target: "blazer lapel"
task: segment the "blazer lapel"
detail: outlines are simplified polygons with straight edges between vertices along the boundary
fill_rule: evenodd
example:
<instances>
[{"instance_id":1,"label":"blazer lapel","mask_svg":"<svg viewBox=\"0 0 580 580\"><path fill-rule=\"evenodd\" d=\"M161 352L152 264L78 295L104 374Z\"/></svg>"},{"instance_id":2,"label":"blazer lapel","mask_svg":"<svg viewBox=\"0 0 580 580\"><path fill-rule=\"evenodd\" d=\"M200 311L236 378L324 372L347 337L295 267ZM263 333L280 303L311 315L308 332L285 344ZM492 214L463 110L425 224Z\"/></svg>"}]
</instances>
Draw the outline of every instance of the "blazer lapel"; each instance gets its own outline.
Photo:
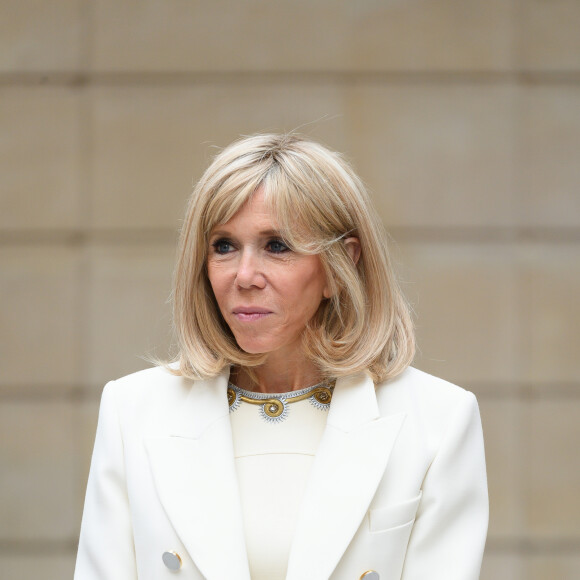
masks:
<instances>
[{"instance_id":1,"label":"blazer lapel","mask_svg":"<svg viewBox=\"0 0 580 580\"><path fill-rule=\"evenodd\" d=\"M146 445L156 486L163 506L174 527L199 570L209 580L250 580L245 544L242 517L233 452L233 447L226 392L229 369L216 380L193 382L180 419L168 436L146 439Z\"/></svg>"},{"instance_id":2,"label":"blazer lapel","mask_svg":"<svg viewBox=\"0 0 580 580\"><path fill-rule=\"evenodd\" d=\"M361 375L339 379L336 384L325 431L315 458L299 516L289 560L287 580L303 580L307 578L329 578L349 544L362 521L383 475L393 446L405 416L403 413L380 418L373 383L369 376Z\"/></svg>"}]
</instances>

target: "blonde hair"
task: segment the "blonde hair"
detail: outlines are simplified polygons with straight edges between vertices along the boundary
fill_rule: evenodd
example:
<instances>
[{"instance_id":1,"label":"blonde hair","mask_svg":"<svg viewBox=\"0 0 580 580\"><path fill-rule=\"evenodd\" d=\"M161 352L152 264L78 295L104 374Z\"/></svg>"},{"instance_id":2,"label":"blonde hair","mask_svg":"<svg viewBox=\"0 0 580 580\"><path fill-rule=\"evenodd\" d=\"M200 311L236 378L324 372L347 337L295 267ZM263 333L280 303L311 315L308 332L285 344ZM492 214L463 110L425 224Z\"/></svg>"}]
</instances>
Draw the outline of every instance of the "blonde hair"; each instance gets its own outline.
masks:
<instances>
[{"instance_id":1,"label":"blonde hair","mask_svg":"<svg viewBox=\"0 0 580 580\"><path fill-rule=\"evenodd\" d=\"M304 355L315 363L325 378L337 377L367 370L376 382L396 376L412 362L415 349L414 332L409 310L392 271L386 245L386 235L363 185L350 166L340 155L306 138L293 134L266 134L242 138L224 149L216 156L195 187L188 204L179 242L173 292L174 320L178 349L176 373L193 379L215 377L226 365L234 364L250 369L263 363L266 355L245 353L238 345L221 315L207 276L208 238L213 227L229 221L259 187L290 248L299 253L318 254L330 285L332 297L323 301L303 334ZM360 240L361 256L356 266L346 249L343 239L354 235Z\"/></svg>"}]
</instances>

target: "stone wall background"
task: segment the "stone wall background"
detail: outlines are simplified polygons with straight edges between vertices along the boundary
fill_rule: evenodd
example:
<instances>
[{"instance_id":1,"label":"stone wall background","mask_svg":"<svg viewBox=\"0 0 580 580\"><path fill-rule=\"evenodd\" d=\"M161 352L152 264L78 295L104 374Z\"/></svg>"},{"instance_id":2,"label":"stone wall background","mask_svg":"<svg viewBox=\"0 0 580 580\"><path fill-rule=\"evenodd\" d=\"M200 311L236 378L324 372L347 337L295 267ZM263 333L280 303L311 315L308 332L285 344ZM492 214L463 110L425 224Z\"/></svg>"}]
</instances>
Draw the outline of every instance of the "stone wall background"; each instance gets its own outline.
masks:
<instances>
[{"instance_id":1,"label":"stone wall background","mask_svg":"<svg viewBox=\"0 0 580 580\"><path fill-rule=\"evenodd\" d=\"M0 464L0 575L9 580L71 578L101 386L108 380L146 366L141 354L164 354L170 338L168 296L177 229L188 193L215 150L242 134L298 128L348 155L369 186L394 240L392 245L406 292L416 311L420 353L415 365L474 391L479 399L485 428L491 501L490 533L482 578L486 580L572 579L580 577L580 469L577 452L580 438L580 193L580 4L575 0L314 0L310 2L247 0L3 0L0 10Z\"/></svg>"}]
</instances>

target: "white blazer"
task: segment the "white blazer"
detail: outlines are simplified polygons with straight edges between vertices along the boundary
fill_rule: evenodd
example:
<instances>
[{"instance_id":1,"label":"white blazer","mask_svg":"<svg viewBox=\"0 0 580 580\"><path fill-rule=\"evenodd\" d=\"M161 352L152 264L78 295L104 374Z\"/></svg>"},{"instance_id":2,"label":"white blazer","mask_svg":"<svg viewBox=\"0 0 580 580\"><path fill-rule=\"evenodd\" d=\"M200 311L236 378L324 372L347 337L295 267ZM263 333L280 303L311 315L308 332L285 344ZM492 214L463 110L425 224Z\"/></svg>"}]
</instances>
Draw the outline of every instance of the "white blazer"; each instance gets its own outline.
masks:
<instances>
[{"instance_id":1,"label":"white blazer","mask_svg":"<svg viewBox=\"0 0 580 580\"><path fill-rule=\"evenodd\" d=\"M477 403L472 393L409 367L401 376L377 386L364 374L337 380L324 434L315 457L289 557L287 580L474 580L478 579L488 523L488 504L483 440ZM228 371L213 380L192 382L155 367L109 383L104 390L86 497L75 576L75 580L203 580L250 580L235 467L226 393ZM175 552L181 561L181 569L172 572L161 559L164 552Z\"/></svg>"}]
</instances>

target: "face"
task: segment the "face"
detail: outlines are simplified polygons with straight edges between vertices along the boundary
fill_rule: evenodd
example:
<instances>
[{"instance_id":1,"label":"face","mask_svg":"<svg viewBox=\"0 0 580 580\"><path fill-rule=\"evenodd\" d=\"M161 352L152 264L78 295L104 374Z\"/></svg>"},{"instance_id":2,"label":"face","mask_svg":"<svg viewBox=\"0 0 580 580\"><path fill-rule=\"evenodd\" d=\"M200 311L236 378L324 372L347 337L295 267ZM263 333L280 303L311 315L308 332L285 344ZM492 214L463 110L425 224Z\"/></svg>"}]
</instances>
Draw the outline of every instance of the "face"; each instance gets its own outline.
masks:
<instances>
[{"instance_id":1,"label":"face","mask_svg":"<svg viewBox=\"0 0 580 580\"><path fill-rule=\"evenodd\" d=\"M286 358L299 356L301 337L305 327L317 310L322 300L329 296L325 274L318 256L295 253L283 242L274 217L265 205L263 195L259 190L227 223L216 226L210 234L208 257L208 277L221 312L241 349L249 353L266 353L279 355Z\"/></svg>"}]
</instances>

